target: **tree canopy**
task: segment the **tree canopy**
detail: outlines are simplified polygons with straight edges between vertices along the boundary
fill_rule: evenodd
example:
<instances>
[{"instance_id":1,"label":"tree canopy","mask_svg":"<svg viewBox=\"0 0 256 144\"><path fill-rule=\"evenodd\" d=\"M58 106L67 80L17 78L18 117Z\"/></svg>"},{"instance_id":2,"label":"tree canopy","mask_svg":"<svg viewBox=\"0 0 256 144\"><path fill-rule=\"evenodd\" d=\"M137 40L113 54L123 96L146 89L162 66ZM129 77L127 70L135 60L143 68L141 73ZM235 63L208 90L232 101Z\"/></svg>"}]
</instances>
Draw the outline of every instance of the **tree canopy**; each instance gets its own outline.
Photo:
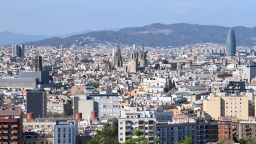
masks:
<instances>
[{"instance_id":1,"label":"tree canopy","mask_svg":"<svg viewBox=\"0 0 256 144\"><path fill-rule=\"evenodd\" d=\"M147 144L148 142L146 138L142 135L144 133L142 132L138 129L135 129L134 134L138 137L136 138L131 138L133 139L130 138L125 141L125 144Z\"/></svg>"},{"instance_id":2,"label":"tree canopy","mask_svg":"<svg viewBox=\"0 0 256 144\"><path fill-rule=\"evenodd\" d=\"M190 137L185 137L183 141L175 143L178 144L192 144L192 138Z\"/></svg>"},{"instance_id":3,"label":"tree canopy","mask_svg":"<svg viewBox=\"0 0 256 144\"><path fill-rule=\"evenodd\" d=\"M116 130L115 132L115 129L110 126L103 126L105 127L101 130L102 131L98 130L96 135L90 140L87 142L85 143L88 144L119 144L118 139L118 135Z\"/></svg>"}]
</instances>

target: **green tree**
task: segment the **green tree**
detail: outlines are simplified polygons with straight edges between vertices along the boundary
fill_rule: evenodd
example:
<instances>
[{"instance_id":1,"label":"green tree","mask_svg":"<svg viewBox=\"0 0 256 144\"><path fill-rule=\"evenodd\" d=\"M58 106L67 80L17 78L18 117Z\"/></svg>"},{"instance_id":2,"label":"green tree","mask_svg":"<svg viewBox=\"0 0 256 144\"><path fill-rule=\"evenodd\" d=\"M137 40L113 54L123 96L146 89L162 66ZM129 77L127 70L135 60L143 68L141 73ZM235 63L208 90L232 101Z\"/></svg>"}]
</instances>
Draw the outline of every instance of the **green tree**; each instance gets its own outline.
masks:
<instances>
[{"instance_id":1,"label":"green tree","mask_svg":"<svg viewBox=\"0 0 256 144\"><path fill-rule=\"evenodd\" d=\"M225 144L225 142L223 141L221 141L216 144Z\"/></svg>"},{"instance_id":2,"label":"green tree","mask_svg":"<svg viewBox=\"0 0 256 144\"><path fill-rule=\"evenodd\" d=\"M192 138L190 137L185 137L183 141L182 142L178 142L175 144L192 144Z\"/></svg>"},{"instance_id":3,"label":"green tree","mask_svg":"<svg viewBox=\"0 0 256 144\"><path fill-rule=\"evenodd\" d=\"M142 135L144 133L138 129L134 129L136 130L134 132L137 137L137 138L130 139L132 138L130 138L125 141L125 144L147 144L148 142L146 138Z\"/></svg>"},{"instance_id":4,"label":"green tree","mask_svg":"<svg viewBox=\"0 0 256 144\"><path fill-rule=\"evenodd\" d=\"M101 130L102 131L98 130L96 135L90 140L87 142L85 143L88 144L119 144L118 140L117 131L116 131L110 126L103 126L105 127Z\"/></svg>"},{"instance_id":5,"label":"green tree","mask_svg":"<svg viewBox=\"0 0 256 144\"><path fill-rule=\"evenodd\" d=\"M252 136L244 138L243 138L239 140L239 143L242 144L256 144L256 137L250 137Z\"/></svg>"},{"instance_id":6,"label":"green tree","mask_svg":"<svg viewBox=\"0 0 256 144\"><path fill-rule=\"evenodd\" d=\"M91 86L95 88L98 88L99 87L99 83L98 82L95 82L91 83Z\"/></svg>"}]
</instances>

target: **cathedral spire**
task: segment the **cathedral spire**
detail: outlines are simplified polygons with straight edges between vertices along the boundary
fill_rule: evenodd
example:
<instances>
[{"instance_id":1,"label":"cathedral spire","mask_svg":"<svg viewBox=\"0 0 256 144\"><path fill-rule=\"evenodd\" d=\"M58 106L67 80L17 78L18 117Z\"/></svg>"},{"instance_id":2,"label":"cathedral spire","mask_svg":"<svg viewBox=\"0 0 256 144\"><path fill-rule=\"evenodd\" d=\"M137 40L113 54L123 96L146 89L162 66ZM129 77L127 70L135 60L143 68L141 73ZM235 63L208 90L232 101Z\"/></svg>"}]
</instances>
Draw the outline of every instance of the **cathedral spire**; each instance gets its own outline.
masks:
<instances>
[{"instance_id":1,"label":"cathedral spire","mask_svg":"<svg viewBox=\"0 0 256 144\"><path fill-rule=\"evenodd\" d=\"M117 40L116 47L113 52L113 66L116 67L122 67L123 63L122 62L122 58L120 46L119 39L117 36Z\"/></svg>"}]
</instances>

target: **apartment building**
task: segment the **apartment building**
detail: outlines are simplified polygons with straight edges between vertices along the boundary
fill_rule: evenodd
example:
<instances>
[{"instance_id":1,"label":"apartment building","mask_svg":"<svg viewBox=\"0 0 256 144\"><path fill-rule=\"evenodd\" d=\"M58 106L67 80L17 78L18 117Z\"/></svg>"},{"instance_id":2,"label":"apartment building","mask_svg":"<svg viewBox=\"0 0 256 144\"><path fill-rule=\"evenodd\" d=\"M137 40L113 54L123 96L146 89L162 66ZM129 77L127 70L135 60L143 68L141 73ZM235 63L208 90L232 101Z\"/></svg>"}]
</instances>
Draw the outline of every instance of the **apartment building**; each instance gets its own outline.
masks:
<instances>
[{"instance_id":1,"label":"apartment building","mask_svg":"<svg viewBox=\"0 0 256 144\"><path fill-rule=\"evenodd\" d=\"M1 109L0 112L0 143L3 144L18 144L22 143L21 137L23 129L22 126L22 111L18 108L12 108L8 109Z\"/></svg>"}]
</instances>

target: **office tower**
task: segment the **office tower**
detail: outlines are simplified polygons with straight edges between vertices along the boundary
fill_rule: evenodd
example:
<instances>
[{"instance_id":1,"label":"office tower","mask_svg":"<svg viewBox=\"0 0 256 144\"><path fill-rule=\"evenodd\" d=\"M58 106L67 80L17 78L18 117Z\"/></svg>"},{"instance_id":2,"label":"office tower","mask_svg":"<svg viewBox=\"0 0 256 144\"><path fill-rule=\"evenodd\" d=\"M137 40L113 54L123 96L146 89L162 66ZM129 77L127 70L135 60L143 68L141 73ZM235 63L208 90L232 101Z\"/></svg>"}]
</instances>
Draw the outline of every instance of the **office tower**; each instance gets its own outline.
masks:
<instances>
[{"instance_id":1,"label":"office tower","mask_svg":"<svg viewBox=\"0 0 256 144\"><path fill-rule=\"evenodd\" d=\"M33 90L29 90L27 93L27 113L33 113L33 117L38 118L44 118L46 116L47 110L47 96L44 90L35 89Z\"/></svg>"},{"instance_id":2,"label":"office tower","mask_svg":"<svg viewBox=\"0 0 256 144\"><path fill-rule=\"evenodd\" d=\"M25 57L25 46L23 45L12 45L12 57L16 57L23 58Z\"/></svg>"},{"instance_id":3,"label":"office tower","mask_svg":"<svg viewBox=\"0 0 256 144\"><path fill-rule=\"evenodd\" d=\"M113 50L113 56L112 60L113 66L117 68L118 67L122 67L123 65L121 51L119 42L117 39L117 45L116 49Z\"/></svg>"},{"instance_id":4,"label":"office tower","mask_svg":"<svg viewBox=\"0 0 256 144\"><path fill-rule=\"evenodd\" d=\"M32 63L32 67L33 71L42 71L42 57L40 56L35 56Z\"/></svg>"},{"instance_id":5,"label":"office tower","mask_svg":"<svg viewBox=\"0 0 256 144\"><path fill-rule=\"evenodd\" d=\"M130 55L130 72L136 73L138 70L138 52L137 52L135 44L134 43L132 53Z\"/></svg>"},{"instance_id":6,"label":"office tower","mask_svg":"<svg viewBox=\"0 0 256 144\"><path fill-rule=\"evenodd\" d=\"M22 143L21 141L22 131L23 133L22 120L22 111L18 108L12 108L8 109L4 109L0 110L0 142L1 144L8 143L18 144Z\"/></svg>"},{"instance_id":7,"label":"office tower","mask_svg":"<svg viewBox=\"0 0 256 144\"><path fill-rule=\"evenodd\" d=\"M227 34L226 45L226 56L235 56L236 52L236 41L234 29L230 29Z\"/></svg>"},{"instance_id":8,"label":"office tower","mask_svg":"<svg viewBox=\"0 0 256 144\"><path fill-rule=\"evenodd\" d=\"M74 144L76 143L76 139L78 128L77 124L75 120L72 120L68 121L56 121L56 123L54 127L54 143L57 144Z\"/></svg>"}]
</instances>

